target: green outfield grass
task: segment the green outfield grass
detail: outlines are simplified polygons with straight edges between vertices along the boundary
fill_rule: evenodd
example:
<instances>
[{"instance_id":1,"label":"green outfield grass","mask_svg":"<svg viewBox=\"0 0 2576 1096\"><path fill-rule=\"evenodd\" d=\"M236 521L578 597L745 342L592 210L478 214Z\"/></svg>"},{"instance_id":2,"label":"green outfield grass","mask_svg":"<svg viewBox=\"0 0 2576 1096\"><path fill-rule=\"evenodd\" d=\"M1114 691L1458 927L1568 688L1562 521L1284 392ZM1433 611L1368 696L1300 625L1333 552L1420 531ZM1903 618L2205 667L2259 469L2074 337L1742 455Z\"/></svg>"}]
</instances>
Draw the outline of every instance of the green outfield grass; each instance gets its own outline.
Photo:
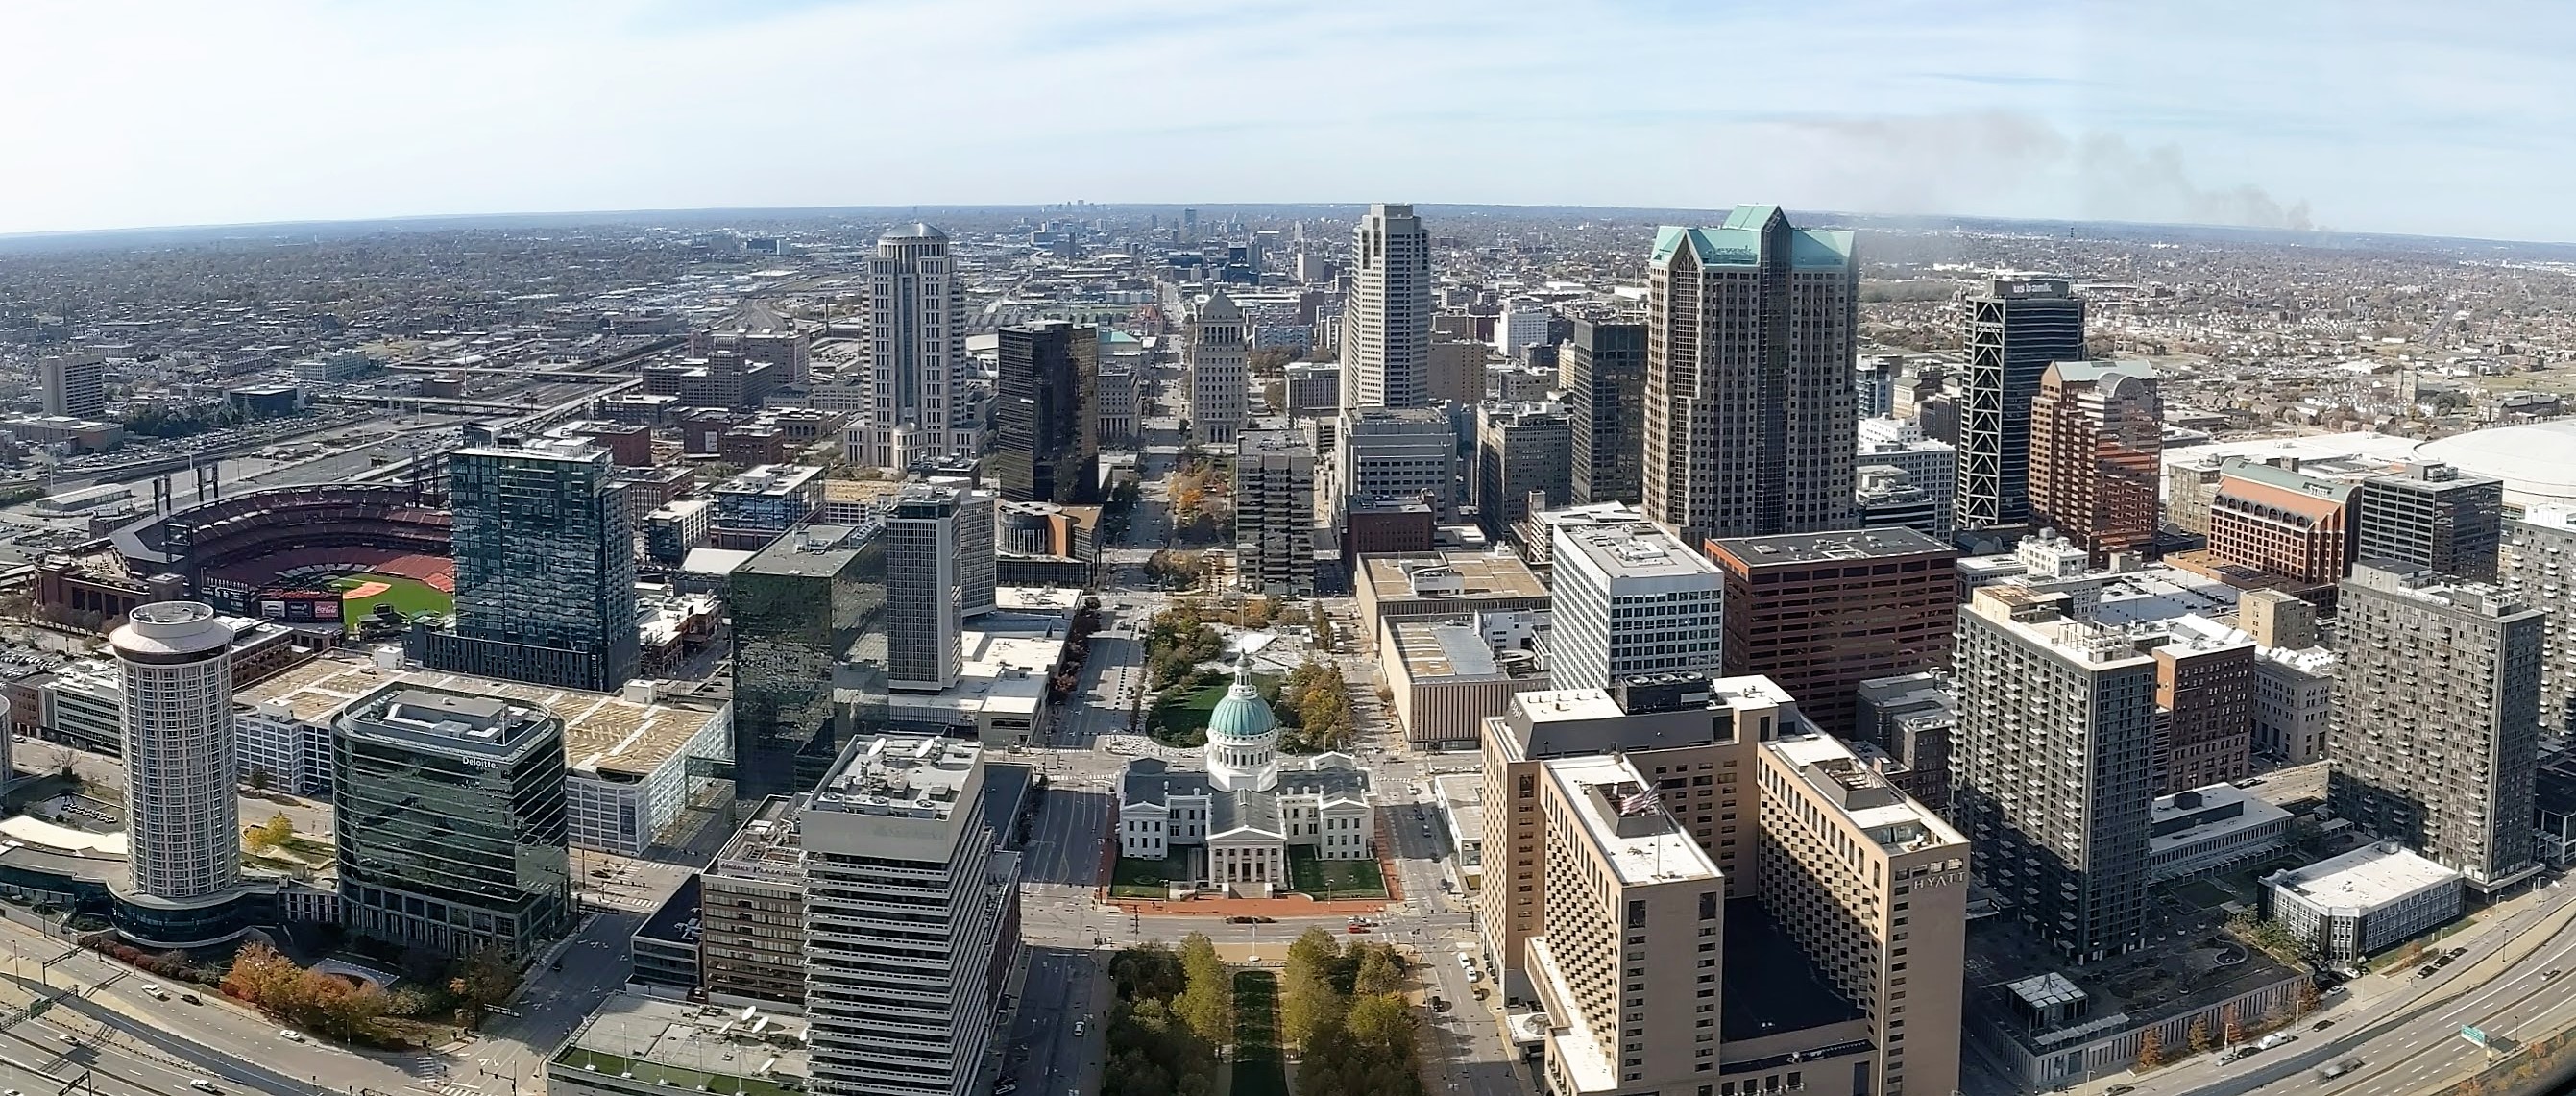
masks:
<instances>
[{"instance_id":1,"label":"green outfield grass","mask_svg":"<svg viewBox=\"0 0 2576 1096\"><path fill-rule=\"evenodd\" d=\"M328 584L331 589L346 590L371 582L385 583L390 589L362 599L343 599L342 618L354 630L356 622L371 614L378 603L388 603L405 616L423 612L450 612L453 607L453 596L418 580L381 574L361 574L334 580Z\"/></svg>"}]
</instances>

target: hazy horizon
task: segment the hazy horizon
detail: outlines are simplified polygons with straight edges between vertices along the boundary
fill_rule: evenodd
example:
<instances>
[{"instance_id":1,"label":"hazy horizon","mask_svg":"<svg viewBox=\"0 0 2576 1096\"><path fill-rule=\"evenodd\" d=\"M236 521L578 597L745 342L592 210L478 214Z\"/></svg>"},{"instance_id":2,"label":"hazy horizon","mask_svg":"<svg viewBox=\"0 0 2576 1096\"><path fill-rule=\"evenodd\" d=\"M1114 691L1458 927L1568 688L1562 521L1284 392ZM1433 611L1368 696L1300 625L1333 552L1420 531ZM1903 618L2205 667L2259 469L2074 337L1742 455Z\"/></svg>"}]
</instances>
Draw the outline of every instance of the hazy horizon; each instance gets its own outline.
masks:
<instances>
[{"instance_id":1,"label":"hazy horizon","mask_svg":"<svg viewBox=\"0 0 2576 1096\"><path fill-rule=\"evenodd\" d=\"M2576 70L2550 56L2576 12L2532 3L2485 7L2474 17L2406 4L1809 3L1792 11L1635 0L1570 9L1533 0L1420 0L1357 7L1252 2L1220 8L1129 0L752 0L709 7L677 0L453 1L437 5L281 0L212 6L146 1L13 12L19 57L0 77L5 129L26 165L0 181L0 233L725 209L1044 205L1079 199L1130 205L1314 204L1308 194L1439 204L1698 210L1740 200L1860 214L2296 228L2536 242L2576 241L2576 213L2562 201Z\"/></svg>"}]
</instances>

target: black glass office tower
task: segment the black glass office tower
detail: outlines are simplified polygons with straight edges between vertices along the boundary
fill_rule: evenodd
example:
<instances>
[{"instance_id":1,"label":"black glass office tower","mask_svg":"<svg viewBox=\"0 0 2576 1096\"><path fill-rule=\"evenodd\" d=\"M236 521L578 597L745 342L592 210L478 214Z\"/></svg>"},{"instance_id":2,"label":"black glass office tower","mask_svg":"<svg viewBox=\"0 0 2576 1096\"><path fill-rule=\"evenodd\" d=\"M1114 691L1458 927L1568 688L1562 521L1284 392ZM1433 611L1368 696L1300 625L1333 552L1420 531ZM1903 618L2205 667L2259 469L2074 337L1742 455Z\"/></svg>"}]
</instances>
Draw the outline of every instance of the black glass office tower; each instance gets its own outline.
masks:
<instances>
[{"instance_id":1,"label":"black glass office tower","mask_svg":"<svg viewBox=\"0 0 2576 1096\"><path fill-rule=\"evenodd\" d=\"M450 630L415 630L412 655L431 668L514 681L613 693L639 673L634 540L622 490L607 451L586 444L548 443L467 447L448 454L456 587L454 624Z\"/></svg>"},{"instance_id":2,"label":"black glass office tower","mask_svg":"<svg viewBox=\"0 0 2576 1096\"><path fill-rule=\"evenodd\" d=\"M733 620L735 781L737 805L756 805L766 796L809 792L829 770L841 744L856 734L882 729L886 718L887 616L886 559L882 524L811 525L793 529L739 567L730 575L728 601Z\"/></svg>"},{"instance_id":3,"label":"black glass office tower","mask_svg":"<svg viewBox=\"0 0 2576 1096\"><path fill-rule=\"evenodd\" d=\"M2067 280L2054 278L1993 278L1987 293L1970 298L1969 366L1959 429L1955 525L1964 530L2022 523L2030 520L2029 493L2031 406L2050 363L2084 361L2084 300L2071 294Z\"/></svg>"},{"instance_id":4,"label":"black glass office tower","mask_svg":"<svg viewBox=\"0 0 2576 1096\"><path fill-rule=\"evenodd\" d=\"M1578 505L1616 501L1634 503L1641 501L1647 334L1643 322L1613 322L1577 319L1562 352L1569 367L1568 407L1571 430L1571 503Z\"/></svg>"},{"instance_id":5,"label":"black glass office tower","mask_svg":"<svg viewBox=\"0 0 2576 1096\"><path fill-rule=\"evenodd\" d=\"M993 414L996 436L994 472L1003 499L1080 505L1097 502L1098 460L1092 424L1098 356L1098 327L1053 320L999 329L997 391Z\"/></svg>"},{"instance_id":6,"label":"black glass office tower","mask_svg":"<svg viewBox=\"0 0 2576 1096\"><path fill-rule=\"evenodd\" d=\"M562 721L541 707L512 700L396 682L357 700L342 715L334 733L334 797L342 923L357 934L454 955L492 946L525 959L571 930L572 904L565 797L566 763Z\"/></svg>"}]
</instances>

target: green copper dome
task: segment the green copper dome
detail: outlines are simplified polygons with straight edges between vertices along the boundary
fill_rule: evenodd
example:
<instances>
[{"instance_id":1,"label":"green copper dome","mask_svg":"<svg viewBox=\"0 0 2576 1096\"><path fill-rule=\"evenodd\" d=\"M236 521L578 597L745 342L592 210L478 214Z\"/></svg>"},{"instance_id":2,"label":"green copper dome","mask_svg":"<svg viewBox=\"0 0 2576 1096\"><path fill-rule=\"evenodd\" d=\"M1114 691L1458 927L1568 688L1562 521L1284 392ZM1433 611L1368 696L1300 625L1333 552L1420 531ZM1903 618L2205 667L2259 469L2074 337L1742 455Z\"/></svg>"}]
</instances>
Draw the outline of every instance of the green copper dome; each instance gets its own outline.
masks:
<instances>
[{"instance_id":1,"label":"green copper dome","mask_svg":"<svg viewBox=\"0 0 2576 1096\"><path fill-rule=\"evenodd\" d=\"M1269 705L1263 700L1245 672L1240 669L1235 681L1226 695L1213 709L1208 727L1209 737L1242 740L1266 738L1277 730L1277 721Z\"/></svg>"}]
</instances>

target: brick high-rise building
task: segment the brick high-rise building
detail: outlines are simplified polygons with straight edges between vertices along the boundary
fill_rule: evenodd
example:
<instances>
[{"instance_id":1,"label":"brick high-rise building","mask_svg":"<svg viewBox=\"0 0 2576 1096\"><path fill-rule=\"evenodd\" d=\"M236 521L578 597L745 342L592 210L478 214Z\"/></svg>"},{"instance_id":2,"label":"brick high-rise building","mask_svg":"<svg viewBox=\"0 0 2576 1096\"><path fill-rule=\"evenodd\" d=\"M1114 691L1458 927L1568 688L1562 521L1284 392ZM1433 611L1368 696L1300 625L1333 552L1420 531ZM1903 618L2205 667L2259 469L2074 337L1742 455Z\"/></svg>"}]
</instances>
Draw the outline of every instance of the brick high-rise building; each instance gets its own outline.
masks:
<instances>
[{"instance_id":1,"label":"brick high-rise building","mask_svg":"<svg viewBox=\"0 0 2576 1096\"><path fill-rule=\"evenodd\" d=\"M2353 557L2352 484L2240 460L2227 465L2208 509L2208 555L2220 565L2240 567L2306 587L2329 586L2342 578Z\"/></svg>"},{"instance_id":2,"label":"brick high-rise building","mask_svg":"<svg viewBox=\"0 0 2576 1096\"><path fill-rule=\"evenodd\" d=\"M1857 427L1852 383L1859 273L1852 232L1795 228L1777 206L1739 206L1719 228L1662 227L1650 261L1643 502L1647 516L1692 546L1711 538L1823 531L1846 526L1852 511Z\"/></svg>"},{"instance_id":3,"label":"brick high-rise building","mask_svg":"<svg viewBox=\"0 0 2576 1096\"><path fill-rule=\"evenodd\" d=\"M1832 1086L1859 1076L1870 1093L1950 1093L1956 1085L1967 845L1961 835L1888 783L1875 763L1809 725L1789 696L1768 679L1681 676L1626 684L1618 695L1587 689L1520 694L1484 735L1486 879L1478 894L1478 923L1508 1001L1537 1001L1555 1022L1542 1050L1552 1092L1571 1093L1691 1092L1700 1084L1752 1093Z\"/></svg>"},{"instance_id":4,"label":"brick high-rise building","mask_svg":"<svg viewBox=\"0 0 2576 1096\"><path fill-rule=\"evenodd\" d=\"M2048 366L2031 406L2027 483L2033 523L2054 528L2098 558L2152 545L2158 524L2162 417L2154 368L2142 362L2086 362L2058 362Z\"/></svg>"},{"instance_id":5,"label":"brick high-rise building","mask_svg":"<svg viewBox=\"0 0 2576 1096\"><path fill-rule=\"evenodd\" d=\"M2333 767L2328 798L2338 817L2463 873L2472 889L2491 894L2540 871L2533 827L2545 616L2510 591L2426 573L2390 570L2364 563L2341 585L2339 625L2342 648L2328 748Z\"/></svg>"},{"instance_id":6,"label":"brick high-rise building","mask_svg":"<svg viewBox=\"0 0 2576 1096\"><path fill-rule=\"evenodd\" d=\"M1964 953L1965 924L1970 844L1963 835L1896 787L1876 767L1838 739L1789 722L1780 736L1761 745L1758 869L1761 903L1834 988L1863 1011L1874 1050L1870 1064L1879 1093L1947 1096L1958 1087Z\"/></svg>"},{"instance_id":7,"label":"brick high-rise building","mask_svg":"<svg viewBox=\"0 0 2576 1096\"><path fill-rule=\"evenodd\" d=\"M1948 664L1957 604L1956 550L1914 529L1899 528L1711 540L1705 550L1724 576L1724 668L1727 675L1766 675L1800 700L1800 708L1825 732L1848 738L1856 733L1857 690L1861 682Z\"/></svg>"},{"instance_id":8,"label":"brick high-rise building","mask_svg":"<svg viewBox=\"0 0 2576 1096\"><path fill-rule=\"evenodd\" d=\"M2160 795L2244 779L2251 774L2251 750L2257 649L2250 639L2209 636L2177 628L2167 643L2155 647L2157 720L2155 753Z\"/></svg>"}]
</instances>

